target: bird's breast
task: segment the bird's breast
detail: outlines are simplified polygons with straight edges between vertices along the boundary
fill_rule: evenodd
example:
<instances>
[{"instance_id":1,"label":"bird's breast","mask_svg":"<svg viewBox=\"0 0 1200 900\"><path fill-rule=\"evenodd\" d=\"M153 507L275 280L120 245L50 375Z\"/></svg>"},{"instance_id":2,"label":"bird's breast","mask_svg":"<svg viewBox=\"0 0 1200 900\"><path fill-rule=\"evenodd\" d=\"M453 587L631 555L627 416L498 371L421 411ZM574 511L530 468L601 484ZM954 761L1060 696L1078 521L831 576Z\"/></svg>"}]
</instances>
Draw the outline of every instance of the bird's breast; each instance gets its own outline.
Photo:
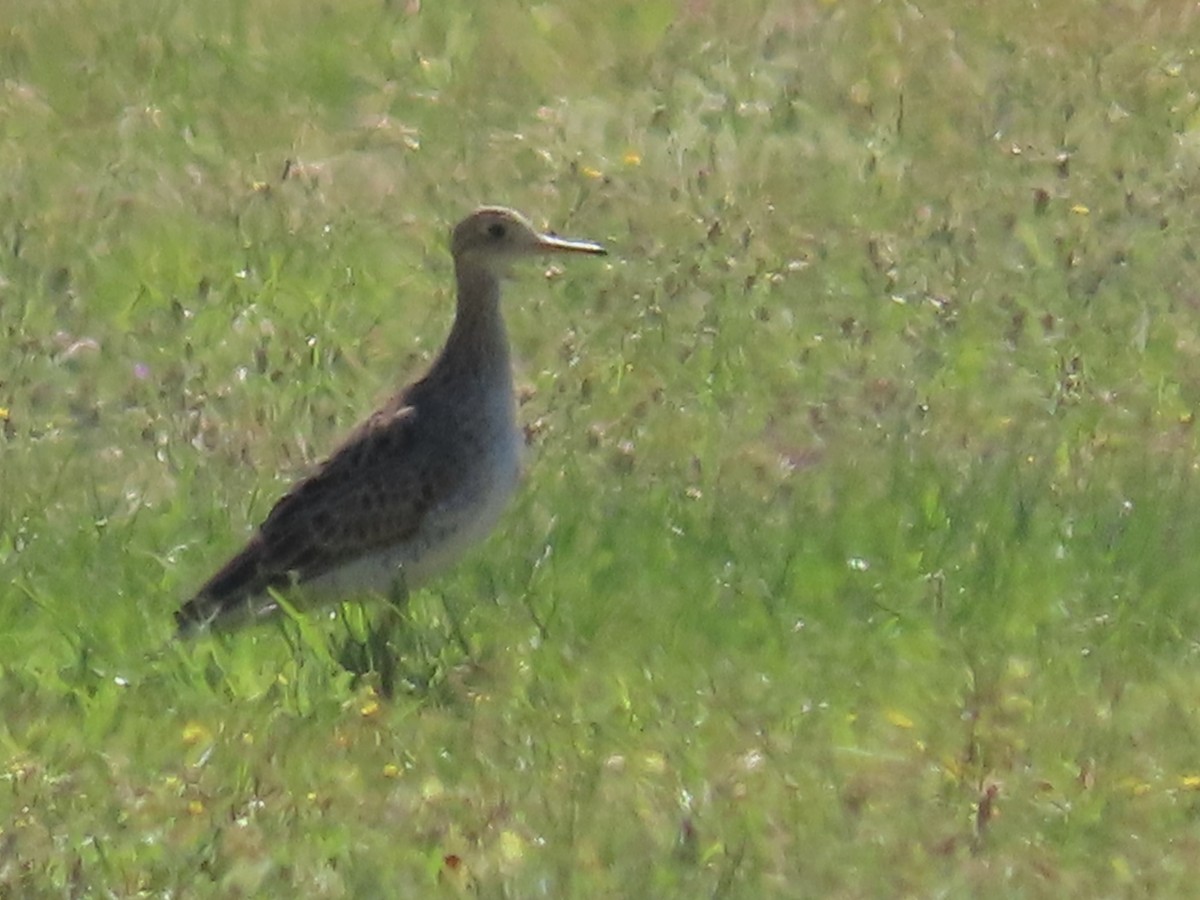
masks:
<instances>
[{"instance_id":1,"label":"bird's breast","mask_svg":"<svg viewBox=\"0 0 1200 900\"><path fill-rule=\"evenodd\" d=\"M441 487L410 536L402 542L371 552L314 580L310 585L317 593L342 595L365 590L388 592L399 583L408 588L415 587L454 562L472 545L483 539L494 528L519 483L524 440L516 421L512 394L496 392L493 397L475 398L457 407L452 420L438 424L441 431L440 450L432 464L442 470L436 480Z\"/></svg>"}]
</instances>

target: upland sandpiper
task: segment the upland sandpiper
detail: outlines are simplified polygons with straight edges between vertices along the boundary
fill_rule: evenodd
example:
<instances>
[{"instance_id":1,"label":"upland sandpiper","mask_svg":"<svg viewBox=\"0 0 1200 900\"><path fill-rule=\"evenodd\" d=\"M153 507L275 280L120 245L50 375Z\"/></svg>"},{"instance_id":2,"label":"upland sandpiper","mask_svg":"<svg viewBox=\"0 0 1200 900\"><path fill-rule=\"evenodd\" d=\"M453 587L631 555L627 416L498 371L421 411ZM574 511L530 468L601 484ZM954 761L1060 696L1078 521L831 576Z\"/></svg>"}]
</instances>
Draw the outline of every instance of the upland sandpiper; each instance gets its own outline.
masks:
<instances>
[{"instance_id":1,"label":"upland sandpiper","mask_svg":"<svg viewBox=\"0 0 1200 900\"><path fill-rule=\"evenodd\" d=\"M492 529L518 482L523 435L517 424L509 345L500 305L500 283L509 263L518 257L548 253L605 254L601 245L539 233L524 216L502 207L483 207L454 227L451 243L457 286L457 310L447 341L424 376L403 388L361 424L311 475L297 483L279 500L248 542L175 613L180 633L259 618L276 610L274 592L295 588L318 602L415 587L449 564Z\"/></svg>"}]
</instances>

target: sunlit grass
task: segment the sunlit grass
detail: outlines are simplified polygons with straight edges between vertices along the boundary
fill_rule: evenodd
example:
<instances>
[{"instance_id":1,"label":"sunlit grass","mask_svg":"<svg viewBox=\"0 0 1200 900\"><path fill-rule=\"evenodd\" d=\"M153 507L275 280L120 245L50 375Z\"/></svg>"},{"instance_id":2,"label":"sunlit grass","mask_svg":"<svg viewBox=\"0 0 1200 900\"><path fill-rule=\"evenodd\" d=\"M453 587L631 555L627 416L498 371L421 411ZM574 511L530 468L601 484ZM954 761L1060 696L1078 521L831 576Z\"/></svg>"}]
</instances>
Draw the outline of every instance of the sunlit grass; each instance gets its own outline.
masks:
<instances>
[{"instance_id":1,"label":"sunlit grass","mask_svg":"<svg viewBox=\"0 0 1200 900\"><path fill-rule=\"evenodd\" d=\"M1197 452L1200 328L1196 326L1197 28L1189 9L1125 4L1082 15L1077 4L609 3L385 4L18 2L0 35L0 691L0 894L277 896L1187 896L1197 876ZM377 601L180 646L171 640L171 612L349 425L436 352L451 312L447 227L479 202L512 204L560 233L604 241L612 253L604 265L527 266L507 292L530 453L524 487L494 537L397 611Z\"/></svg>"}]
</instances>

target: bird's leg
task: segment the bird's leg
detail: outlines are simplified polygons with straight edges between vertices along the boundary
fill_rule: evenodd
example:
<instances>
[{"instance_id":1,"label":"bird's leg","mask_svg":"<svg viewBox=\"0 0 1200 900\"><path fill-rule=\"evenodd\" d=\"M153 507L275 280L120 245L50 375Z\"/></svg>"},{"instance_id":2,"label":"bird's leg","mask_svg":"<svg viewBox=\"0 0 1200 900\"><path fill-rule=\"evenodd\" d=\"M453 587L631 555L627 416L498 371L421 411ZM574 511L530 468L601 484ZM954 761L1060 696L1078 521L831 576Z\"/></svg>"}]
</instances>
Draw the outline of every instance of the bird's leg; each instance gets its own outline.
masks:
<instances>
[{"instance_id":1,"label":"bird's leg","mask_svg":"<svg viewBox=\"0 0 1200 900\"><path fill-rule=\"evenodd\" d=\"M404 570L400 569L397 573L396 577L392 582L387 594L388 608L398 613L407 603L409 592L405 575Z\"/></svg>"},{"instance_id":2,"label":"bird's leg","mask_svg":"<svg viewBox=\"0 0 1200 900\"><path fill-rule=\"evenodd\" d=\"M385 603L378 622L371 626L368 636L368 651L371 669L378 675L380 692L386 698L391 698L395 691L400 650L397 639L402 625L403 610L407 603L409 592L403 570L399 570L388 591Z\"/></svg>"},{"instance_id":3,"label":"bird's leg","mask_svg":"<svg viewBox=\"0 0 1200 900\"><path fill-rule=\"evenodd\" d=\"M446 594L442 593L442 602L452 636L459 647L464 657L469 660L472 656L470 645L463 630L461 618Z\"/></svg>"}]
</instances>

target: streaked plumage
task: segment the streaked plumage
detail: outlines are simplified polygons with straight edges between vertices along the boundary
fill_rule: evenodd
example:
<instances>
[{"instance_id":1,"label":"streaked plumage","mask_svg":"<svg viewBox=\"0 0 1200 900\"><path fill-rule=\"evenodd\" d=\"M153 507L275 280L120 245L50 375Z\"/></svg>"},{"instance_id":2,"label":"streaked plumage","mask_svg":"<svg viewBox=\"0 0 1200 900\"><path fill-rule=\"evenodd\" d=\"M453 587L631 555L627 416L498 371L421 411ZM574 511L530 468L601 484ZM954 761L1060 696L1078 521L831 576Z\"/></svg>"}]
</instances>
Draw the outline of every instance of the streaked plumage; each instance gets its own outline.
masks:
<instances>
[{"instance_id":1,"label":"streaked plumage","mask_svg":"<svg viewBox=\"0 0 1200 900\"><path fill-rule=\"evenodd\" d=\"M400 391L358 427L310 476L297 483L275 506L244 548L225 564L175 615L181 633L269 613L275 608L269 592L303 584L305 594L319 600L416 585L457 558L466 547L490 531L517 485L522 437L516 419L508 341L500 308L500 281L507 263L518 256L552 252L605 253L599 245L539 234L523 216L498 206L476 210L454 229L451 245L458 290L456 317L446 343L425 375Z\"/></svg>"}]
</instances>

